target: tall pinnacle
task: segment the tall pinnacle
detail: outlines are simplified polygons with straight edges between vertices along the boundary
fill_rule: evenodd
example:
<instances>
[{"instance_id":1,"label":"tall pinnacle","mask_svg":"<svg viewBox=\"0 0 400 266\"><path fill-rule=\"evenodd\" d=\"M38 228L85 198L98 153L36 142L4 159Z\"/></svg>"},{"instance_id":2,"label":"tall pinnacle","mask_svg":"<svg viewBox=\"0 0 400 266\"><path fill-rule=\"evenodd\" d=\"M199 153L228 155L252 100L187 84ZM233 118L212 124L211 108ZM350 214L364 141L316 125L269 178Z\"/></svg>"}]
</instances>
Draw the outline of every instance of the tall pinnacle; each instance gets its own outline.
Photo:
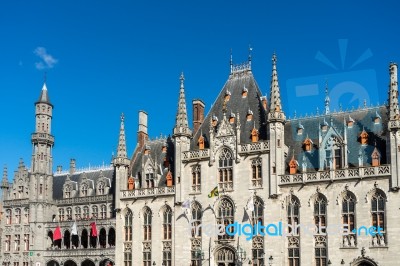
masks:
<instances>
[{"instance_id":1,"label":"tall pinnacle","mask_svg":"<svg viewBox=\"0 0 400 266\"><path fill-rule=\"evenodd\" d=\"M176 122L174 130L174 135L180 134L187 135L191 135L191 131L189 128L188 123L187 112L185 96L184 83L184 76L182 71L180 78L180 90L178 104L178 108L176 118Z\"/></svg>"},{"instance_id":2,"label":"tall pinnacle","mask_svg":"<svg viewBox=\"0 0 400 266\"><path fill-rule=\"evenodd\" d=\"M44 103L51 104L50 101L48 94L47 85L46 87L46 82L44 82L41 92L40 96L37 102L38 103Z\"/></svg>"},{"instance_id":3,"label":"tall pinnacle","mask_svg":"<svg viewBox=\"0 0 400 266\"><path fill-rule=\"evenodd\" d=\"M285 120L285 116L282 110L281 98L280 94L280 90L278 81L277 66L276 67L277 59L276 55L274 52L272 59L272 73L271 77L270 96L270 105L268 117L268 120L272 121L273 120L279 120L280 122L284 122Z\"/></svg>"},{"instance_id":4,"label":"tall pinnacle","mask_svg":"<svg viewBox=\"0 0 400 266\"><path fill-rule=\"evenodd\" d=\"M328 92L328 84L326 81L325 96L326 94L325 99L325 113L326 115L330 113L330 100Z\"/></svg>"},{"instance_id":5,"label":"tall pinnacle","mask_svg":"<svg viewBox=\"0 0 400 266\"><path fill-rule=\"evenodd\" d=\"M1 185L1 188L7 188L8 186L8 172L7 167L8 166L4 165L3 172L3 177Z\"/></svg>"},{"instance_id":6,"label":"tall pinnacle","mask_svg":"<svg viewBox=\"0 0 400 266\"><path fill-rule=\"evenodd\" d=\"M125 137L124 120L124 115L122 112L121 117L121 122L120 129L118 146L117 155L118 158L127 158L126 140Z\"/></svg>"},{"instance_id":7,"label":"tall pinnacle","mask_svg":"<svg viewBox=\"0 0 400 266\"><path fill-rule=\"evenodd\" d=\"M399 115L398 88L397 69L397 64L395 63L391 63L389 67L390 75L389 96L389 116L390 120L397 120L400 118Z\"/></svg>"}]
</instances>

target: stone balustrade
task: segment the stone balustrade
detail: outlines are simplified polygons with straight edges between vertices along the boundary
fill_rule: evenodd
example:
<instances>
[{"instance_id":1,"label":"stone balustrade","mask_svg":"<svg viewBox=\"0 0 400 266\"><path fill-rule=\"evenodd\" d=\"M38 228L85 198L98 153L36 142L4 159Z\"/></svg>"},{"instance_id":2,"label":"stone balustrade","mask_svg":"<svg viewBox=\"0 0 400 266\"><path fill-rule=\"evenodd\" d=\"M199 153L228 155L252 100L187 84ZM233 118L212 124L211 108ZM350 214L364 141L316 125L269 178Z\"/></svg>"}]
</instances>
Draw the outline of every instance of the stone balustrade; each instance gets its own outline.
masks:
<instances>
[{"instance_id":1,"label":"stone balustrade","mask_svg":"<svg viewBox=\"0 0 400 266\"><path fill-rule=\"evenodd\" d=\"M154 197L161 196L174 195L175 193L175 186L170 186L172 187L163 187L145 188L129 190L120 191L120 197L123 201L123 199L137 198Z\"/></svg>"}]
</instances>

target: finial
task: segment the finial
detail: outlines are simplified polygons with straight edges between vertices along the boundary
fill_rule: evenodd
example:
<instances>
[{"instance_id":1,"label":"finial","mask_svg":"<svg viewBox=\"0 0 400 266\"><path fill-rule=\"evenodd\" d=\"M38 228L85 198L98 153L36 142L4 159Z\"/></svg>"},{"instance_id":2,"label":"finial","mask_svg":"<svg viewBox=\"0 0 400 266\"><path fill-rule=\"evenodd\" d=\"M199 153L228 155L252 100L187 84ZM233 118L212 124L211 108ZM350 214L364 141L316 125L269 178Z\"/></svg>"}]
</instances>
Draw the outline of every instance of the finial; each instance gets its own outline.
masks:
<instances>
[{"instance_id":1,"label":"finial","mask_svg":"<svg viewBox=\"0 0 400 266\"><path fill-rule=\"evenodd\" d=\"M251 62L252 56L252 49L253 49L249 43L249 54L248 58L249 62Z\"/></svg>"},{"instance_id":2,"label":"finial","mask_svg":"<svg viewBox=\"0 0 400 266\"><path fill-rule=\"evenodd\" d=\"M184 88L184 83L185 77L184 79L184 74L185 73L181 72L180 79L180 84L181 88Z\"/></svg>"},{"instance_id":3,"label":"finial","mask_svg":"<svg viewBox=\"0 0 400 266\"><path fill-rule=\"evenodd\" d=\"M232 48L230 50L230 72L232 75L233 71L233 61Z\"/></svg>"},{"instance_id":4,"label":"finial","mask_svg":"<svg viewBox=\"0 0 400 266\"><path fill-rule=\"evenodd\" d=\"M316 110L316 114L318 117L319 113L319 107L317 107Z\"/></svg>"},{"instance_id":5,"label":"finial","mask_svg":"<svg viewBox=\"0 0 400 266\"><path fill-rule=\"evenodd\" d=\"M47 81L47 71L45 71L44 74L44 83L48 82Z\"/></svg>"},{"instance_id":6,"label":"finial","mask_svg":"<svg viewBox=\"0 0 400 266\"><path fill-rule=\"evenodd\" d=\"M124 113L121 113L121 117L119 118L121 118L121 122L124 122Z\"/></svg>"},{"instance_id":7,"label":"finial","mask_svg":"<svg viewBox=\"0 0 400 266\"><path fill-rule=\"evenodd\" d=\"M272 60L273 68L276 69L277 57L275 51L274 52L272 58Z\"/></svg>"},{"instance_id":8,"label":"finial","mask_svg":"<svg viewBox=\"0 0 400 266\"><path fill-rule=\"evenodd\" d=\"M363 103L364 107L365 109L367 106L367 100L365 98Z\"/></svg>"},{"instance_id":9,"label":"finial","mask_svg":"<svg viewBox=\"0 0 400 266\"><path fill-rule=\"evenodd\" d=\"M330 102L330 100L328 92L328 82L326 79L325 95L325 114L329 114L330 112L329 108Z\"/></svg>"}]
</instances>

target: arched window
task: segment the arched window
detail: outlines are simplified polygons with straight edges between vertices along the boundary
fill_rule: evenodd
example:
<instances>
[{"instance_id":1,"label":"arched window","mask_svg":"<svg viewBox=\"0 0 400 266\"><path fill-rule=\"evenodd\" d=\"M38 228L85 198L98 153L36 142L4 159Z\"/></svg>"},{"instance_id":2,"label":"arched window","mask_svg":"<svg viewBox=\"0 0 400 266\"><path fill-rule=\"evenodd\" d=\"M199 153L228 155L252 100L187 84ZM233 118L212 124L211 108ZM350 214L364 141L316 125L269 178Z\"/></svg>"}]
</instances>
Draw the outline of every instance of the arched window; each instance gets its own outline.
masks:
<instances>
[{"instance_id":1,"label":"arched window","mask_svg":"<svg viewBox=\"0 0 400 266\"><path fill-rule=\"evenodd\" d=\"M81 208L80 207L76 207L75 210L75 219L77 220L81 220Z\"/></svg>"},{"instance_id":2,"label":"arched window","mask_svg":"<svg viewBox=\"0 0 400 266\"><path fill-rule=\"evenodd\" d=\"M233 190L233 157L232 153L229 149L225 148L221 151L219 159L218 175L219 177L219 188L221 191L226 190Z\"/></svg>"},{"instance_id":3,"label":"arched window","mask_svg":"<svg viewBox=\"0 0 400 266\"><path fill-rule=\"evenodd\" d=\"M65 198L71 198L71 193L72 187L70 185L66 185L68 186L65 186Z\"/></svg>"},{"instance_id":4,"label":"arched window","mask_svg":"<svg viewBox=\"0 0 400 266\"><path fill-rule=\"evenodd\" d=\"M193 202L191 207L192 225L191 235L194 239L196 237L201 237L202 233L201 227L202 215L202 210L201 205L197 202Z\"/></svg>"},{"instance_id":5,"label":"arched window","mask_svg":"<svg viewBox=\"0 0 400 266\"><path fill-rule=\"evenodd\" d=\"M67 220L72 220L72 209L73 208L69 207L66 209L67 213L66 211L67 215Z\"/></svg>"},{"instance_id":6,"label":"arched window","mask_svg":"<svg viewBox=\"0 0 400 266\"><path fill-rule=\"evenodd\" d=\"M172 211L170 207L168 206L166 206L163 212L163 239L166 240L171 240L172 236Z\"/></svg>"},{"instance_id":7,"label":"arched window","mask_svg":"<svg viewBox=\"0 0 400 266\"><path fill-rule=\"evenodd\" d=\"M376 227L376 231L379 233L374 236L373 235L372 244L374 246L386 246L386 234L385 236L386 229L385 225L386 217L386 211L385 206L386 202L386 198L385 194L381 191L377 189L376 189L374 193L371 198L371 204L372 226Z\"/></svg>"},{"instance_id":8,"label":"arched window","mask_svg":"<svg viewBox=\"0 0 400 266\"><path fill-rule=\"evenodd\" d=\"M153 188L155 183L154 182L154 170L153 168L149 166L146 171L145 177L146 187L149 188Z\"/></svg>"},{"instance_id":9,"label":"arched window","mask_svg":"<svg viewBox=\"0 0 400 266\"><path fill-rule=\"evenodd\" d=\"M8 225L12 224L12 213L11 209L7 209L6 212L6 224Z\"/></svg>"},{"instance_id":10,"label":"arched window","mask_svg":"<svg viewBox=\"0 0 400 266\"><path fill-rule=\"evenodd\" d=\"M107 209L106 205L101 205L101 209L100 218L102 219L106 219L107 217Z\"/></svg>"},{"instance_id":11,"label":"arched window","mask_svg":"<svg viewBox=\"0 0 400 266\"><path fill-rule=\"evenodd\" d=\"M85 197L88 196L88 186L87 184L83 184L81 188L81 196Z\"/></svg>"},{"instance_id":12,"label":"arched window","mask_svg":"<svg viewBox=\"0 0 400 266\"><path fill-rule=\"evenodd\" d=\"M152 214L151 210L147 207L146 206L143 210L143 239L145 243L144 242L143 257L143 265L146 266L151 266L152 260L151 249L151 245L150 240L151 242L152 228Z\"/></svg>"},{"instance_id":13,"label":"arched window","mask_svg":"<svg viewBox=\"0 0 400 266\"><path fill-rule=\"evenodd\" d=\"M125 215L125 224L124 228L125 234L124 232L125 237L125 241L132 241L132 230L133 222L132 224L133 216L131 209L130 211L129 209Z\"/></svg>"},{"instance_id":14,"label":"arched window","mask_svg":"<svg viewBox=\"0 0 400 266\"><path fill-rule=\"evenodd\" d=\"M16 224L20 224L21 222L21 208L20 210L19 208L15 210L15 222Z\"/></svg>"},{"instance_id":15,"label":"arched window","mask_svg":"<svg viewBox=\"0 0 400 266\"><path fill-rule=\"evenodd\" d=\"M110 228L109 230L108 237L108 243L110 247L115 247L115 230L114 228Z\"/></svg>"},{"instance_id":16,"label":"arched window","mask_svg":"<svg viewBox=\"0 0 400 266\"><path fill-rule=\"evenodd\" d=\"M98 185L98 195L104 195L105 193L105 184L104 182L100 182Z\"/></svg>"},{"instance_id":17,"label":"arched window","mask_svg":"<svg viewBox=\"0 0 400 266\"><path fill-rule=\"evenodd\" d=\"M146 207L144 210L143 216L144 218L144 241L151 241L151 235L152 229L151 231L152 223L152 213L150 209Z\"/></svg>"},{"instance_id":18,"label":"arched window","mask_svg":"<svg viewBox=\"0 0 400 266\"><path fill-rule=\"evenodd\" d=\"M71 235L69 231L70 230L66 230L64 233L63 239L64 245L66 249L70 249L71 245Z\"/></svg>"},{"instance_id":19,"label":"arched window","mask_svg":"<svg viewBox=\"0 0 400 266\"><path fill-rule=\"evenodd\" d=\"M265 264L264 261L264 240L263 236L257 235L253 237L252 242L252 258L253 266L260 266ZM253 199L254 207L248 206L254 209L251 214L252 218L252 224L255 225L264 225L264 204L260 197L253 197L252 201Z\"/></svg>"},{"instance_id":20,"label":"arched window","mask_svg":"<svg viewBox=\"0 0 400 266\"><path fill-rule=\"evenodd\" d=\"M84 219L88 220L89 218L89 207L88 206L84 206L83 209L83 219Z\"/></svg>"},{"instance_id":21,"label":"arched window","mask_svg":"<svg viewBox=\"0 0 400 266\"><path fill-rule=\"evenodd\" d=\"M85 229L83 229L81 235L81 244L83 248L88 248L88 244L89 240L88 241L89 236L88 231Z\"/></svg>"},{"instance_id":22,"label":"arched window","mask_svg":"<svg viewBox=\"0 0 400 266\"><path fill-rule=\"evenodd\" d=\"M326 232L326 228L327 208L326 209L327 202L326 198L320 193L318 193L314 201L314 222L316 230L315 235L315 265L319 266L323 266L327 265L327 250L326 246L327 242Z\"/></svg>"},{"instance_id":23,"label":"arched window","mask_svg":"<svg viewBox=\"0 0 400 266\"><path fill-rule=\"evenodd\" d=\"M98 206L94 205L92 207L92 214L93 218L97 219L98 217Z\"/></svg>"},{"instance_id":24,"label":"arched window","mask_svg":"<svg viewBox=\"0 0 400 266\"><path fill-rule=\"evenodd\" d=\"M99 242L100 248L106 248L107 242L107 233L105 229L106 228L101 228L100 231L99 238Z\"/></svg>"},{"instance_id":25,"label":"arched window","mask_svg":"<svg viewBox=\"0 0 400 266\"><path fill-rule=\"evenodd\" d=\"M26 224L30 222L29 219L29 208L24 208L24 223L26 223Z\"/></svg>"},{"instance_id":26,"label":"arched window","mask_svg":"<svg viewBox=\"0 0 400 266\"><path fill-rule=\"evenodd\" d=\"M290 195L287 200L287 213L288 225L290 225L288 232L291 234L288 238L288 253L289 265L296 266L300 265L300 242L299 235L300 231L296 225L299 225L300 211L300 203L298 198L294 195Z\"/></svg>"},{"instance_id":27,"label":"arched window","mask_svg":"<svg viewBox=\"0 0 400 266\"><path fill-rule=\"evenodd\" d=\"M261 158L257 158L257 159L252 160L251 166L252 170L252 186L255 187L261 187L262 185L262 162Z\"/></svg>"},{"instance_id":28,"label":"arched window","mask_svg":"<svg viewBox=\"0 0 400 266\"><path fill-rule=\"evenodd\" d=\"M234 221L234 205L232 201L228 198L222 198L218 204L217 221L218 224L222 224L226 226L233 223ZM221 235L219 233L218 238L219 239L233 239L233 236L230 236L225 233ZM232 231L233 233L233 229L231 226Z\"/></svg>"},{"instance_id":29,"label":"arched window","mask_svg":"<svg viewBox=\"0 0 400 266\"><path fill-rule=\"evenodd\" d=\"M201 169L200 165L195 165L192 169L192 192L201 192Z\"/></svg>"},{"instance_id":30,"label":"arched window","mask_svg":"<svg viewBox=\"0 0 400 266\"><path fill-rule=\"evenodd\" d=\"M58 213L59 217L60 222L61 221L64 221L65 218L64 213L64 209L62 208L60 208Z\"/></svg>"},{"instance_id":31,"label":"arched window","mask_svg":"<svg viewBox=\"0 0 400 266\"><path fill-rule=\"evenodd\" d=\"M349 235L344 235L343 238L342 243L343 247L355 247L357 243L356 240L356 235L353 231L356 227L356 218L355 216L356 212L355 207L356 209L356 199L353 193L352 193L348 191L343 195L342 204L342 223L344 227L343 229L347 231Z\"/></svg>"}]
</instances>

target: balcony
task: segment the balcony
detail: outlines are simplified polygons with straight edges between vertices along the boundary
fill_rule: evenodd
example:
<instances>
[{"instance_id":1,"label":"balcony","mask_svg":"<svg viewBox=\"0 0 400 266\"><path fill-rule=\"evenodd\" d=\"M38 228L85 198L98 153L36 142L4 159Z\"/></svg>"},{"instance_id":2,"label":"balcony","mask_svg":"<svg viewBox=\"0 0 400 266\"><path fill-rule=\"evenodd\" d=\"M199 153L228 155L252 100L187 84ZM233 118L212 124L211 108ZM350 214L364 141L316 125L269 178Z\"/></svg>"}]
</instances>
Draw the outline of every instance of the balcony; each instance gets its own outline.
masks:
<instances>
[{"instance_id":1,"label":"balcony","mask_svg":"<svg viewBox=\"0 0 400 266\"><path fill-rule=\"evenodd\" d=\"M46 133L32 133L31 138L33 142L44 143L54 144L54 136L51 135Z\"/></svg>"},{"instance_id":2,"label":"balcony","mask_svg":"<svg viewBox=\"0 0 400 266\"><path fill-rule=\"evenodd\" d=\"M29 205L29 199L14 199L12 200L4 200L3 204L5 208L6 207L19 207L27 205Z\"/></svg>"},{"instance_id":3,"label":"balcony","mask_svg":"<svg viewBox=\"0 0 400 266\"><path fill-rule=\"evenodd\" d=\"M120 192L120 197L122 200L124 199L153 197L164 196L174 195L175 193L175 186L170 186L172 187L163 187L145 188L130 190L125 190Z\"/></svg>"},{"instance_id":4,"label":"balcony","mask_svg":"<svg viewBox=\"0 0 400 266\"><path fill-rule=\"evenodd\" d=\"M371 177L378 177L389 176L391 172L389 165L380 165L382 166L370 167L365 167L353 168L334 170L330 170L314 172L310 172L288 175L290 174L282 175L280 177L280 181L279 185L312 183L313 182L328 181L332 182L335 180L360 179Z\"/></svg>"},{"instance_id":5,"label":"balcony","mask_svg":"<svg viewBox=\"0 0 400 266\"><path fill-rule=\"evenodd\" d=\"M54 200L57 205L69 205L86 203L101 202L111 202L113 199L113 195L109 195L102 195L85 197L81 197L67 198L58 200Z\"/></svg>"},{"instance_id":6,"label":"balcony","mask_svg":"<svg viewBox=\"0 0 400 266\"><path fill-rule=\"evenodd\" d=\"M245 144L239 146L239 154L250 154L254 153L265 152L269 151L269 142L267 141L263 142L259 142L255 143Z\"/></svg>"},{"instance_id":7,"label":"balcony","mask_svg":"<svg viewBox=\"0 0 400 266\"><path fill-rule=\"evenodd\" d=\"M185 162L195 160L201 160L208 159L210 156L210 150L208 149L203 149L205 150L201 150L187 151L183 153L183 162Z\"/></svg>"}]
</instances>

